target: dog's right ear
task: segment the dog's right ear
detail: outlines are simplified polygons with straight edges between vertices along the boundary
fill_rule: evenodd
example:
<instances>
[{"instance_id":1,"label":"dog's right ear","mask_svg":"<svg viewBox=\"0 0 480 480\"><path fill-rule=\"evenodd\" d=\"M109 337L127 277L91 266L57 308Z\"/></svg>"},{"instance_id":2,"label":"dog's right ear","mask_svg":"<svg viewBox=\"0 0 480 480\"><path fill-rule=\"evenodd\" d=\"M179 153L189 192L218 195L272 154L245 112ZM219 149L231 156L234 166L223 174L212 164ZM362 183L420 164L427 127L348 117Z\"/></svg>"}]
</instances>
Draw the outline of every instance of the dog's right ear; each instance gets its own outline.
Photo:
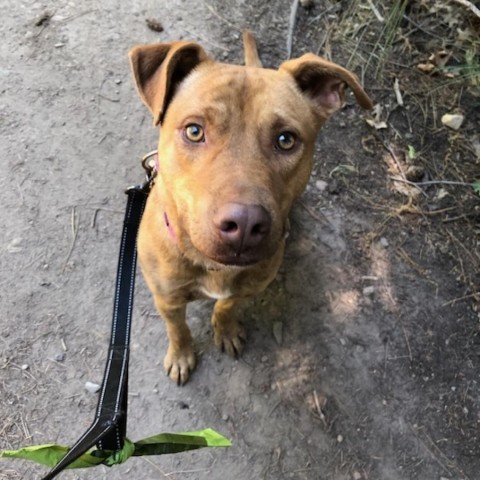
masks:
<instances>
[{"instance_id":1,"label":"dog's right ear","mask_svg":"<svg viewBox=\"0 0 480 480\"><path fill-rule=\"evenodd\" d=\"M129 53L130 61L137 89L142 100L151 112L154 118L154 125L158 125L162 120L176 87L199 63L210 60L202 47L195 43L189 42L176 42L163 44L140 45L133 48Z\"/></svg>"}]
</instances>

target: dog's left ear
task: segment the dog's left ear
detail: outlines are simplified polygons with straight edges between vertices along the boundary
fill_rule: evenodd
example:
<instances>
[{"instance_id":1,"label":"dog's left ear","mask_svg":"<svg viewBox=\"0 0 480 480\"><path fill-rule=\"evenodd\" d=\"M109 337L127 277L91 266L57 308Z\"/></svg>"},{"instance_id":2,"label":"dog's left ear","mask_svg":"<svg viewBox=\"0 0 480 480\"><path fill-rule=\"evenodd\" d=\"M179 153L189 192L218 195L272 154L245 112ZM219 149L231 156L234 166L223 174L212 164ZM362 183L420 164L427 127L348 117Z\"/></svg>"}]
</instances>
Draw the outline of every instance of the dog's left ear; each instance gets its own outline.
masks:
<instances>
[{"instance_id":1,"label":"dog's left ear","mask_svg":"<svg viewBox=\"0 0 480 480\"><path fill-rule=\"evenodd\" d=\"M142 100L151 112L154 118L154 125L158 125L162 120L168 105L174 94L176 86L200 63L209 59L202 47L195 43L182 41L170 43L136 46L129 53L130 61L138 92Z\"/></svg>"},{"instance_id":2,"label":"dog's left ear","mask_svg":"<svg viewBox=\"0 0 480 480\"><path fill-rule=\"evenodd\" d=\"M344 102L345 88L347 85L352 89L359 105L366 109L371 109L373 106L372 101L363 89L356 75L344 68L332 62L326 60L313 54L309 53L304 55L300 58L287 61L282 64L279 69L287 72L293 76L299 88L313 103L314 109L324 122L334 111L340 109Z\"/></svg>"}]
</instances>

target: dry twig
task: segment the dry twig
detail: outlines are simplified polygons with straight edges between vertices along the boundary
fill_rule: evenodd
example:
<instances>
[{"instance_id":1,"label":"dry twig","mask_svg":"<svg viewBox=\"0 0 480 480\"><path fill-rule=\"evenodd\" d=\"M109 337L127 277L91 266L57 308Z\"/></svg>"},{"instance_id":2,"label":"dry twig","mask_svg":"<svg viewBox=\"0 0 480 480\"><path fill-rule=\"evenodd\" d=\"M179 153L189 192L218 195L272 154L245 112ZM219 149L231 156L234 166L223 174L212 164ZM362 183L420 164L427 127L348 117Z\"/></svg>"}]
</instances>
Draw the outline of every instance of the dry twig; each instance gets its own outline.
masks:
<instances>
[{"instance_id":1,"label":"dry twig","mask_svg":"<svg viewBox=\"0 0 480 480\"><path fill-rule=\"evenodd\" d=\"M69 251L65 260L64 265L62 271L64 272L67 266L69 260L73 251L76 241L78 233L78 219L76 213L76 209L74 206L72 209L71 223L72 229L72 242Z\"/></svg>"},{"instance_id":2,"label":"dry twig","mask_svg":"<svg viewBox=\"0 0 480 480\"><path fill-rule=\"evenodd\" d=\"M475 15L479 18L480 18L480 9L478 8L468 0L451 0L467 8Z\"/></svg>"},{"instance_id":3,"label":"dry twig","mask_svg":"<svg viewBox=\"0 0 480 480\"><path fill-rule=\"evenodd\" d=\"M296 17L299 3L299 0L293 0L289 21L288 33L287 38L287 59L290 59L292 54L293 36L296 21Z\"/></svg>"}]
</instances>

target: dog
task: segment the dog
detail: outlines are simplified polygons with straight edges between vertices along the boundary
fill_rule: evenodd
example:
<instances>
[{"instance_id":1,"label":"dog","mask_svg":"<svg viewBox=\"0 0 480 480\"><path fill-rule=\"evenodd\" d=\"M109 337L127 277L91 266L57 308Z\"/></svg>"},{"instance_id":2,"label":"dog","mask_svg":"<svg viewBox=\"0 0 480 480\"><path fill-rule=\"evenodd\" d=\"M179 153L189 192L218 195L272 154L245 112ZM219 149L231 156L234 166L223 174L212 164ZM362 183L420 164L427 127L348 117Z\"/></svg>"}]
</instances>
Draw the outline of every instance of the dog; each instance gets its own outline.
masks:
<instances>
[{"instance_id":1,"label":"dog","mask_svg":"<svg viewBox=\"0 0 480 480\"><path fill-rule=\"evenodd\" d=\"M284 62L277 70L262 68L254 37L246 31L243 36L246 66L217 63L207 55L200 45L188 41L136 46L129 53L134 80L140 97L153 116L155 126L161 126L156 177L147 201L138 236L138 253L142 272L153 295L156 307L166 323L169 345L163 364L167 375L180 386L187 381L196 364L192 336L186 322L186 306L190 301L207 298L216 300L211 319L215 344L232 356L240 356L247 338L239 316L239 305L243 299L262 292L273 280L281 264L289 228L288 216L293 202L304 190L311 174L316 135L331 114L343 105L346 87L351 88L359 105L366 109L372 108L372 102L353 73L336 64L310 53Z\"/></svg>"}]
</instances>

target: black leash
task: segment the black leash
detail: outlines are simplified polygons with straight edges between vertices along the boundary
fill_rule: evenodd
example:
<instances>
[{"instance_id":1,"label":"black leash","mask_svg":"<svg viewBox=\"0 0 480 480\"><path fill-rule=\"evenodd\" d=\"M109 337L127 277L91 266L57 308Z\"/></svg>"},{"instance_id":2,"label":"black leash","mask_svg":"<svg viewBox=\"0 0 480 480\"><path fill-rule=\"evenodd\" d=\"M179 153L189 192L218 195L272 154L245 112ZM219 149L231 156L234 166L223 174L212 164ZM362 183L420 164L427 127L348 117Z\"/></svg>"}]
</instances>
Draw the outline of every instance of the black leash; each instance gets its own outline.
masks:
<instances>
[{"instance_id":1,"label":"black leash","mask_svg":"<svg viewBox=\"0 0 480 480\"><path fill-rule=\"evenodd\" d=\"M155 166L156 151L145 156L142 163L147 173L147 178L144 184L129 188L126 192L128 197L121 242L117 273L111 335L107 362L94 421L90 427L59 462L42 480L51 480L82 455L96 445L99 450L115 451L123 449L126 434L129 349L137 253L136 248L136 240L139 226L148 194L151 188L156 171Z\"/></svg>"}]
</instances>

